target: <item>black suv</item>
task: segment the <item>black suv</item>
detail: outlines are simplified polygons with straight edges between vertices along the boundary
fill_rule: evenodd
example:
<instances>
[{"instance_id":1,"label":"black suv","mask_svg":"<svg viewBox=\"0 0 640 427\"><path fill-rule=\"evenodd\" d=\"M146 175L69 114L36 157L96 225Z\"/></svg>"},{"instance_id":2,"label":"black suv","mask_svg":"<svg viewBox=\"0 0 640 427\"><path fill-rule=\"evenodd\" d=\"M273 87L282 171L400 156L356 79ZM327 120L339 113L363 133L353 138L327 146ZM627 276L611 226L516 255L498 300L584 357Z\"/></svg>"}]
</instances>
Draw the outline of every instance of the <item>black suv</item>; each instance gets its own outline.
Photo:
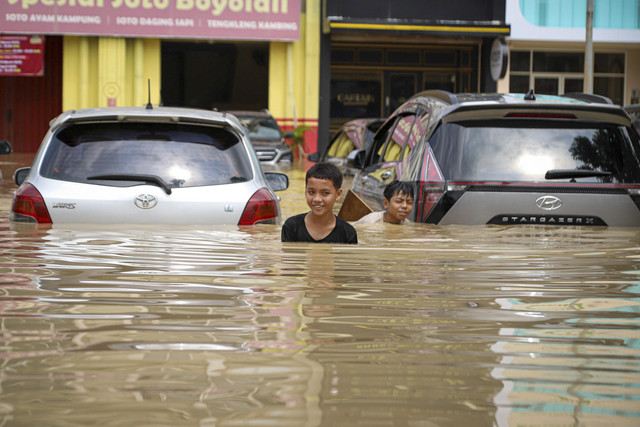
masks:
<instances>
[{"instance_id":1,"label":"black suv","mask_svg":"<svg viewBox=\"0 0 640 427\"><path fill-rule=\"evenodd\" d=\"M259 111L228 111L239 119L245 124L249 131L249 138L256 154L261 164L276 165L283 163L291 164L293 157L292 151L285 140L293 138L293 132L289 131L284 134L276 121L267 109Z\"/></svg>"},{"instance_id":2,"label":"black suv","mask_svg":"<svg viewBox=\"0 0 640 427\"><path fill-rule=\"evenodd\" d=\"M395 178L414 183L416 194L412 217L414 221L438 224L532 224L640 226L640 138L624 109L597 95L573 94L554 96L527 94L454 94L441 91L427 91L415 95L392 114L378 131L370 148L350 154L350 164L359 170L354 178L352 190L373 208L381 208L383 188Z\"/></svg>"}]
</instances>

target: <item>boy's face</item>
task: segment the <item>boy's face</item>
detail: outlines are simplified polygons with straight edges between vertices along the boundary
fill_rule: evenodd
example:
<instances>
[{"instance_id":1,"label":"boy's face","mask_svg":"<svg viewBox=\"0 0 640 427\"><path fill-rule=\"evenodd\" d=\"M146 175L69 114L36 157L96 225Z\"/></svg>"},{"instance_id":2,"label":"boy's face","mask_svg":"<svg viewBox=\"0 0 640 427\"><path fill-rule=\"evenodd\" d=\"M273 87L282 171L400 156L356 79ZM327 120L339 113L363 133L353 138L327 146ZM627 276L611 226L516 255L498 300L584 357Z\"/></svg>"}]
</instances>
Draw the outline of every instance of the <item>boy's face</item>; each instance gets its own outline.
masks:
<instances>
[{"instance_id":1,"label":"boy's face","mask_svg":"<svg viewBox=\"0 0 640 427\"><path fill-rule=\"evenodd\" d=\"M306 202L311 209L312 214L320 216L331 213L332 215L332 208L336 201L339 200L342 194L342 189L336 189L332 181L328 179L320 179L312 177L308 179L305 189Z\"/></svg>"},{"instance_id":2,"label":"boy's face","mask_svg":"<svg viewBox=\"0 0 640 427\"><path fill-rule=\"evenodd\" d=\"M413 207L413 198L410 196L403 193L395 193L390 200L383 198L383 205L387 213L386 221L388 222L397 224L406 219L411 214Z\"/></svg>"}]
</instances>

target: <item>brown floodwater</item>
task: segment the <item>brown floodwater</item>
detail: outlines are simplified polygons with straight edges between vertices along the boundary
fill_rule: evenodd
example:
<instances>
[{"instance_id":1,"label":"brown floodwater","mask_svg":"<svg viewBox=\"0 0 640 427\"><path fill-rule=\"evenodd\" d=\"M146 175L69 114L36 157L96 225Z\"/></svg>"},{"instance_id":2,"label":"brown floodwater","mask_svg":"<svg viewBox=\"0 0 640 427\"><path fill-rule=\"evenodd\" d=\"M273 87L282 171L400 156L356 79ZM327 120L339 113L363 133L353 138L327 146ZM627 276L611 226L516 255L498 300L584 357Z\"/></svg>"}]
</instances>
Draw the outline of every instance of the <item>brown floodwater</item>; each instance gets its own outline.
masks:
<instances>
[{"instance_id":1,"label":"brown floodwater","mask_svg":"<svg viewBox=\"0 0 640 427\"><path fill-rule=\"evenodd\" d=\"M7 219L13 185L10 174L27 160L15 155L0 159L5 180L0 187L0 426L83 426L87 425L184 426L587 426L640 424L640 228L568 228L536 226L486 226L374 225L358 228L359 245L281 244L279 226L233 227L117 227L83 226L40 229L11 227ZM291 188L280 194L283 217L305 211L303 170L290 169Z\"/></svg>"}]
</instances>

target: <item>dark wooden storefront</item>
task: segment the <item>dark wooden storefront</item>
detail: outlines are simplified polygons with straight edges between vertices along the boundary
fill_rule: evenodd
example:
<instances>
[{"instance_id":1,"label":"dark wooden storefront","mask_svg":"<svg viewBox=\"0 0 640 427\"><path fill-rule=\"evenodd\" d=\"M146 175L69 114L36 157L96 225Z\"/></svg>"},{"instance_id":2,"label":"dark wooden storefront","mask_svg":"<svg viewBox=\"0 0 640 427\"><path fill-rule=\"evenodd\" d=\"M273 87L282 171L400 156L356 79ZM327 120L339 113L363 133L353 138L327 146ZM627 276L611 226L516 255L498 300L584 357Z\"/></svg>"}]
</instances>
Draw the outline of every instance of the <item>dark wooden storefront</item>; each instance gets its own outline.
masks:
<instances>
[{"instance_id":1,"label":"dark wooden storefront","mask_svg":"<svg viewBox=\"0 0 640 427\"><path fill-rule=\"evenodd\" d=\"M477 74L478 46L461 44L444 46L435 44L411 46L372 44L333 43L331 51L331 128L332 133L347 120L368 117L386 117L413 95L423 90L440 89L454 93L465 92L474 92L478 90Z\"/></svg>"},{"instance_id":2,"label":"dark wooden storefront","mask_svg":"<svg viewBox=\"0 0 640 427\"><path fill-rule=\"evenodd\" d=\"M509 36L510 28L505 22L506 0L431 0L427 3L423 0L324 0L320 56L320 98L318 138L318 147L320 151L341 124L351 119L365 117L386 117L407 99L419 91L430 89L443 89L454 93L467 92L491 92L496 90L496 82L491 78L489 57L494 39Z\"/></svg>"}]
</instances>

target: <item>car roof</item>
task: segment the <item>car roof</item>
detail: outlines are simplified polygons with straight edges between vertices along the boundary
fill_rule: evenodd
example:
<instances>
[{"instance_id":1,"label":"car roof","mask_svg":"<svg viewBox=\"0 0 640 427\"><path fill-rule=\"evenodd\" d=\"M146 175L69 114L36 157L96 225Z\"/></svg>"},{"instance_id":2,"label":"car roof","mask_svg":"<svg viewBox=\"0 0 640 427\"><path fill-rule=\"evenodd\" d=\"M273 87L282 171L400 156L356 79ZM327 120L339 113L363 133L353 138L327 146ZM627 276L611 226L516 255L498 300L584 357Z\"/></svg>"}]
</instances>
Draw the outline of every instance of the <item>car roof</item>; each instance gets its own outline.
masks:
<instances>
[{"instance_id":1,"label":"car roof","mask_svg":"<svg viewBox=\"0 0 640 427\"><path fill-rule=\"evenodd\" d=\"M272 118L272 116L268 110L228 110L227 113L229 113L239 117L249 117L268 118Z\"/></svg>"},{"instance_id":2,"label":"car roof","mask_svg":"<svg viewBox=\"0 0 640 427\"><path fill-rule=\"evenodd\" d=\"M609 98L600 95L583 93L569 93L562 95L556 95L534 94L532 90L528 94L520 93L461 93L455 94L442 90L426 90L416 94L410 98L431 97L438 98L450 104L455 104L479 102L512 104L526 102L549 103L584 104L613 104Z\"/></svg>"},{"instance_id":3,"label":"car roof","mask_svg":"<svg viewBox=\"0 0 640 427\"><path fill-rule=\"evenodd\" d=\"M71 110L64 112L51 121L50 126L53 129L65 124L85 122L114 122L158 122L204 124L216 124L232 128L241 134L245 134L246 130L236 117L226 113L203 109L176 107L152 106L151 108L145 107L106 107Z\"/></svg>"},{"instance_id":4,"label":"car roof","mask_svg":"<svg viewBox=\"0 0 640 427\"><path fill-rule=\"evenodd\" d=\"M640 111L640 104L631 104L624 107L625 110L630 113L639 113Z\"/></svg>"},{"instance_id":5,"label":"car roof","mask_svg":"<svg viewBox=\"0 0 640 427\"><path fill-rule=\"evenodd\" d=\"M470 93L452 94L448 92L439 90L431 90L418 93L410 99L414 102L426 102L435 99L449 105L443 112L442 121L448 121L470 119L502 118L515 111L521 114L530 113L530 118L535 118L536 114L541 118L570 118L603 122L608 122L626 126L630 126L630 120L622 107L613 104L608 98L597 95L578 93L561 96L549 95L541 95L510 93Z\"/></svg>"}]
</instances>

